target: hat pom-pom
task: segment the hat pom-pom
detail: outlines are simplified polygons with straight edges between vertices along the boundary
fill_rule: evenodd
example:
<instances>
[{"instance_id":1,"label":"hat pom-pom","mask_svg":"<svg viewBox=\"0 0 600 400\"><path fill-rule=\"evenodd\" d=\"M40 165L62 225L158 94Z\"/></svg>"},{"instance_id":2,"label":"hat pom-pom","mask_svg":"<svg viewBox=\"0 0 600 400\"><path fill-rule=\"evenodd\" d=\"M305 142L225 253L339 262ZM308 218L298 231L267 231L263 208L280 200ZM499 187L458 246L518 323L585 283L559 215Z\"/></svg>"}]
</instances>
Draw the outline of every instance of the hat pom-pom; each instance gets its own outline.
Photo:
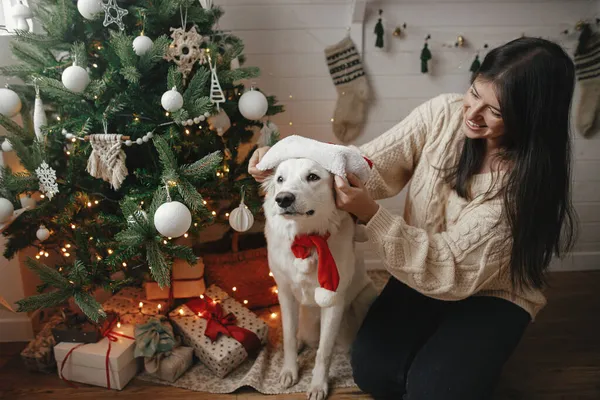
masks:
<instances>
[{"instance_id":1,"label":"hat pom-pom","mask_svg":"<svg viewBox=\"0 0 600 400\"><path fill-rule=\"evenodd\" d=\"M318 305L322 308L326 308L335 305L336 301L337 301L338 295L336 292L320 287L315 289L315 300Z\"/></svg>"}]
</instances>

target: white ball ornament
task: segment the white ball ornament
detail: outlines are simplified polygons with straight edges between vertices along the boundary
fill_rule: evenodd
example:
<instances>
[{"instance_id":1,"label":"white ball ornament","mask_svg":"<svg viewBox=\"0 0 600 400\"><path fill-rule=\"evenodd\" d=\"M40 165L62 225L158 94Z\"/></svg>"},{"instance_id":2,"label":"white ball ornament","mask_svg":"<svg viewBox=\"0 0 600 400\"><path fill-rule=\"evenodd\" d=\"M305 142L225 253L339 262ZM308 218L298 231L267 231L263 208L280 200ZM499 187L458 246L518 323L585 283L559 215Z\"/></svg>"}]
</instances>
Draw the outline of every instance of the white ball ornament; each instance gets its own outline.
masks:
<instances>
[{"instance_id":1,"label":"white ball ornament","mask_svg":"<svg viewBox=\"0 0 600 400\"><path fill-rule=\"evenodd\" d=\"M183 107L184 100L181 94L178 92L176 87L173 87L172 89L164 93L161 98L161 104L164 109L169 112L175 112Z\"/></svg>"},{"instance_id":2,"label":"white ball ornament","mask_svg":"<svg viewBox=\"0 0 600 400\"><path fill-rule=\"evenodd\" d=\"M163 204L158 208L154 216L154 224L158 232L165 237L180 237L189 230L192 222L192 216L190 210L183 204L177 201L172 201Z\"/></svg>"},{"instance_id":3,"label":"white ball ornament","mask_svg":"<svg viewBox=\"0 0 600 400\"><path fill-rule=\"evenodd\" d=\"M153 45L153 41L148 37L144 35L143 35L136 37L133 42L133 48L135 53L139 56L141 56L145 54L152 49Z\"/></svg>"},{"instance_id":4,"label":"white ball ornament","mask_svg":"<svg viewBox=\"0 0 600 400\"><path fill-rule=\"evenodd\" d=\"M66 69L62 74L62 78L61 79L64 86L69 90L76 93L82 93L86 89L90 82L90 79L88 73L85 69L81 67L76 65L72 65Z\"/></svg>"},{"instance_id":5,"label":"white ball ornament","mask_svg":"<svg viewBox=\"0 0 600 400\"><path fill-rule=\"evenodd\" d=\"M249 230L253 226L254 222L254 218L251 212L244 203L243 199L239 206L230 213L229 222L231 227L235 230L239 232L244 232Z\"/></svg>"},{"instance_id":6,"label":"white ball ornament","mask_svg":"<svg viewBox=\"0 0 600 400\"><path fill-rule=\"evenodd\" d=\"M11 202L5 198L0 198L0 223L4 223L10 220L13 215L14 211L14 207L12 203L13 202Z\"/></svg>"},{"instance_id":7,"label":"white ball ornament","mask_svg":"<svg viewBox=\"0 0 600 400\"><path fill-rule=\"evenodd\" d=\"M9 152L13 150L13 149L12 145L8 139L5 139L1 146L3 152Z\"/></svg>"},{"instance_id":8,"label":"white ball ornament","mask_svg":"<svg viewBox=\"0 0 600 400\"><path fill-rule=\"evenodd\" d=\"M9 118L13 117L21 111L22 105L20 98L17 93L9 89L5 88L0 88L0 114L1 114Z\"/></svg>"},{"instance_id":9,"label":"white ball ornament","mask_svg":"<svg viewBox=\"0 0 600 400\"><path fill-rule=\"evenodd\" d=\"M41 225L37 231L36 234L36 236L40 242L42 242L46 240L50 237L50 231L43 225Z\"/></svg>"},{"instance_id":10,"label":"white ball ornament","mask_svg":"<svg viewBox=\"0 0 600 400\"><path fill-rule=\"evenodd\" d=\"M103 15L104 10L102 6L102 0L78 0L77 5L78 10L81 15L86 19L90 20L94 20Z\"/></svg>"},{"instance_id":11,"label":"white ball ornament","mask_svg":"<svg viewBox=\"0 0 600 400\"><path fill-rule=\"evenodd\" d=\"M25 208L32 209L36 208L37 203L35 199L29 195L27 194L22 194L20 197L20 202L22 207Z\"/></svg>"},{"instance_id":12,"label":"white ball ornament","mask_svg":"<svg viewBox=\"0 0 600 400\"><path fill-rule=\"evenodd\" d=\"M255 90L251 90L246 92L240 97L238 105L240 112L246 119L251 120L259 120L265 116L267 112L268 108L268 101L266 97L259 91Z\"/></svg>"}]
</instances>

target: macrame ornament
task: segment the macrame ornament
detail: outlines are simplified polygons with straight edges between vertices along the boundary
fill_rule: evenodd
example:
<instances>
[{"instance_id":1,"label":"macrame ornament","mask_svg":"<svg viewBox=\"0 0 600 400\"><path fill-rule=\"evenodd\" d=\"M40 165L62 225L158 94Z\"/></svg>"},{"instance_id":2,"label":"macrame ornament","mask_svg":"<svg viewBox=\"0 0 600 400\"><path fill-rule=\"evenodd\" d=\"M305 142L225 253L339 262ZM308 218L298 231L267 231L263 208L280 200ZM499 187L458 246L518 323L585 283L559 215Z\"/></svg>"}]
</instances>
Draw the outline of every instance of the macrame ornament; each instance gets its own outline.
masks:
<instances>
[{"instance_id":1,"label":"macrame ornament","mask_svg":"<svg viewBox=\"0 0 600 400\"><path fill-rule=\"evenodd\" d=\"M126 157L121 145L121 139L122 135L116 134L98 134L89 136L89 141L92 147L92 152L88 160L87 169L91 176L102 179L110 184L114 190L118 190L128 174L125 161Z\"/></svg>"},{"instance_id":2,"label":"macrame ornament","mask_svg":"<svg viewBox=\"0 0 600 400\"><path fill-rule=\"evenodd\" d=\"M42 128L47 125L47 117L45 112L43 103L39 93L39 88L36 87L36 95L34 107L33 121L34 125L34 129L36 137L39 142L43 142L45 138L43 133Z\"/></svg>"},{"instance_id":3,"label":"macrame ornament","mask_svg":"<svg viewBox=\"0 0 600 400\"><path fill-rule=\"evenodd\" d=\"M189 76L196 62L203 64L206 62L205 50L200 48L204 40L202 36L198 34L195 27L186 32L184 28L169 28L172 32L171 37L174 41L168 47L164 58L175 63L178 67L178 71L183 74L184 80Z\"/></svg>"}]
</instances>

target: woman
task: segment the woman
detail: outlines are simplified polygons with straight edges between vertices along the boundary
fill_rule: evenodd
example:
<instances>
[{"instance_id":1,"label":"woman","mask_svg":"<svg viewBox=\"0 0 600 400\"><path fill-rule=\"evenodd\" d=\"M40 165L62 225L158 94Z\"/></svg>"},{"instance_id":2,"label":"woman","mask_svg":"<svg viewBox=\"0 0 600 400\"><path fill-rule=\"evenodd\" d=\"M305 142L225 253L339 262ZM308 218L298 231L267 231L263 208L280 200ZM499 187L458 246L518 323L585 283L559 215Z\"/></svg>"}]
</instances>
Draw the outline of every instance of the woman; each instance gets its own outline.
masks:
<instances>
[{"instance_id":1,"label":"woman","mask_svg":"<svg viewBox=\"0 0 600 400\"><path fill-rule=\"evenodd\" d=\"M526 328L546 302L542 292L545 282L545 273L553 255L569 250L574 238L574 219L570 196L570 157L569 115L574 86L574 67L570 58L558 45L542 39L520 38L493 50L486 57L466 95L442 95L423 104L396 126L359 150L373 162L372 177L364 187L356 177L350 177L349 184L336 178L337 206L353 214L366 225L368 236L392 277L370 310L358 334L352 350L352 367L357 386L377 399L477 400L490 399L503 365L518 344ZM374 201L398 194L411 179L404 217L394 215ZM266 149L259 149L251 160L249 171L260 181L266 176L253 168Z\"/></svg>"}]
</instances>

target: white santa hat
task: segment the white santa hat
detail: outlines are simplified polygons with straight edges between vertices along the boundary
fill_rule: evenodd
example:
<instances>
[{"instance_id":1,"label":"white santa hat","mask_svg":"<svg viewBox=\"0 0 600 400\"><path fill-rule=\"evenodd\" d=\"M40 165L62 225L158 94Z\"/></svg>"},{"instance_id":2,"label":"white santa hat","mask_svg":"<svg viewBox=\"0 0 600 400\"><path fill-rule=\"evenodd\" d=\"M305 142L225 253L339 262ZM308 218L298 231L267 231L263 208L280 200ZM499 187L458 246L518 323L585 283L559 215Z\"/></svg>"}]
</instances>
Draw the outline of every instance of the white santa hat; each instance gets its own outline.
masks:
<instances>
[{"instance_id":1,"label":"white santa hat","mask_svg":"<svg viewBox=\"0 0 600 400\"><path fill-rule=\"evenodd\" d=\"M372 163L367 159L355 148L323 142L308 138L296 135L291 135L279 141L266 153L258 164L257 169L264 171L270 170L275 168L282 162L289 159L302 158L311 159L333 174L346 178L348 173L354 174L364 183L368 180Z\"/></svg>"}]
</instances>

